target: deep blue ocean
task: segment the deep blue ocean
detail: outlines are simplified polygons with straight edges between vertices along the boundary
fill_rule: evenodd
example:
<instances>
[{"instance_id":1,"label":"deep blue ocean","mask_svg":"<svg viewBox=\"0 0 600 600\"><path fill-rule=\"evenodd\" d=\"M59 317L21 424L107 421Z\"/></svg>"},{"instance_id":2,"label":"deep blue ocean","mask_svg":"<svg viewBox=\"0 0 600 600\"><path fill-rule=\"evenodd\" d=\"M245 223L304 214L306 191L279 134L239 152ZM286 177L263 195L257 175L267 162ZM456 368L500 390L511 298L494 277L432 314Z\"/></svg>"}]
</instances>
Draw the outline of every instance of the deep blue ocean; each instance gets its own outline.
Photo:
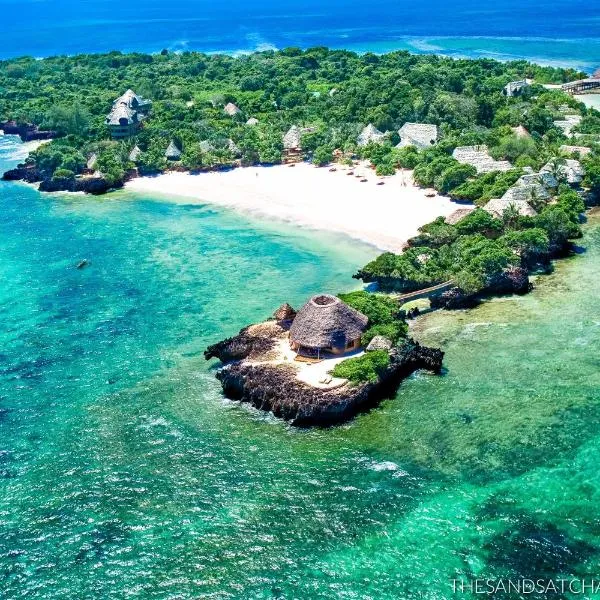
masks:
<instances>
[{"instance_id":1,"label":"deep blue ocean","mask_svg":"<svg viewBox=\"0 0 600 600\"><path fill-rule=\"evenodd\" d=\"M172 3L156 0L116 3L112 0L0 0L0 10L4 21L0 58L24 55L42 56L120 50L157 52L163 49L239 52L290 46L308 47L318 45L379 52L396 49L460 56L484 56L502 59L527 58L548 64L572 66L591 71L600 65L600 3L596 0L539 0L499 0L492 2L475 2L471 0L431 0L424 2L401 0L329 0L325 2L279 0L213 2L205 0L182 0Z\"/></svg>"}]
</instances>

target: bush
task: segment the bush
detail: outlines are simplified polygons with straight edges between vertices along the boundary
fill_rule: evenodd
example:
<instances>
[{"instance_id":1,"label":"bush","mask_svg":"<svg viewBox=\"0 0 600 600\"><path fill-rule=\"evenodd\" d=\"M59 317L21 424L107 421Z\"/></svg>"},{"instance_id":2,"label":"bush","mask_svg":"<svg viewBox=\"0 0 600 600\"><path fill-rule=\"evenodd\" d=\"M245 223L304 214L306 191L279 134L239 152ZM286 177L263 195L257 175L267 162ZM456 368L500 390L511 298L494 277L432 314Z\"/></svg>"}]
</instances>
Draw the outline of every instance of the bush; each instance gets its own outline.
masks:
<instances>
[{"instance_id":1,"label":"bush","mask_svg":"<svg viewBox=\"0 0 600 600\"><path fill-rule=\"evenodd\" d=\"M60 169L56 169L52 177L53 180L64 179L72 179L75 177L75 173L72 171L67 169L59 168Z\"/></svg>"},{"instance_id":2,"label":"bush","mask_svg":"<svg viewBox=\"0 0 600 600\"><path fill-rule=\"evenodd\" d=\"M388 338L395 344L401 339L405 338L408 332L408 326L404 321L396 320L395 322L386 324L381 324L369 327L361 337L361 343L363 346L367 346L375 336L382 336Z\"/></svg>"},{"instance_id":3,"label":"bush","mask_svg":"<svg viewBox=\"0 0 600 600\"><path fill-rule=\"evenodd\" d=\"M386 324L393 324L397 319L397 315L399 311L398 303L393 299L388 296L380 295L362 291L356 291L343 294L339 294L339 298L344 302L356 310L368 317L370 327Z\"/></svg>"},{"instance_id":4,"label":"bush","mask_svg":"<svg viewBox=\"0 0 600 600\"><path fill-rule=\"evenodd\" d=\"M359 357L347 359L337 364L331 372L331 376L347 379L352 383L356 384L365 383L373 383L377 381L390 364L390 358L388 352L384 350L379 350L367 353Z\"/></svg>"}]
</instances>

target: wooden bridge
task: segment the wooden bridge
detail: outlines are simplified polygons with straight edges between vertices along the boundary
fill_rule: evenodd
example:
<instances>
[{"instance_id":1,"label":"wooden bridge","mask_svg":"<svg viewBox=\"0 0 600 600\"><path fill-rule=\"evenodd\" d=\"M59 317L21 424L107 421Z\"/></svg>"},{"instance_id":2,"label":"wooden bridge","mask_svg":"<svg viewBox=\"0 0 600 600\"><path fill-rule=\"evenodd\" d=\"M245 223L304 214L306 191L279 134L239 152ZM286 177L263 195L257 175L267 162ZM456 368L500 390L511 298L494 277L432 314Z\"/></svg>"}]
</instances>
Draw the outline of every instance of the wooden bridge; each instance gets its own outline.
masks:
<instances>
[{"instance_id":1,"label":"wooden bridge","mask_svg":"<svg viewBox=\"0 0 600 600\"><path fill-rule=\"evenodd\" d=\"M573 95L580 94L595 90L600 91L600 78L594 77L571 82L562 85L562 90Z\"/></svg>"},{"instance_id":2,"label":"wooden bridge","mask_svg":"<svg viewBox=\"0 0 600 600\"><path fill-rule=\"evenodd\" d=\"M455 283L452 279L443 283L427 288L400 295L397 298L400 305L402 305L408 302L425 298L429 298L440 295L455 286Z\"/></svg>"}]
</instances>

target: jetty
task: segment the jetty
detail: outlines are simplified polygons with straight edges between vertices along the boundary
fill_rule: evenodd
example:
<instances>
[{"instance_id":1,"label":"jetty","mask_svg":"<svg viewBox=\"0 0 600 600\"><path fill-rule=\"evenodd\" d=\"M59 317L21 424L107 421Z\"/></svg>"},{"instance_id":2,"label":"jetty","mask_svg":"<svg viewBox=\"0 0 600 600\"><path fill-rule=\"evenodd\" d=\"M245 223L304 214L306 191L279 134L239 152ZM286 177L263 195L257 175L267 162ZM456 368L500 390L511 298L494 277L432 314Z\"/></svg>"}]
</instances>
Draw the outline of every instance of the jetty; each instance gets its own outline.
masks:
<instances>
[{"instance_id":1,"label":"jetty","mask_svg":"<svg viewBox=\"0 0 600 600\"><path fill-rule=\"evenodd\" d=\"M452 280L448 280L448 281L426 288L418 290L398 296L397 299L400 305L413 301L426 298L429 299L438 296L451 289L457 284Z\"/></svg>"}]
</instances>

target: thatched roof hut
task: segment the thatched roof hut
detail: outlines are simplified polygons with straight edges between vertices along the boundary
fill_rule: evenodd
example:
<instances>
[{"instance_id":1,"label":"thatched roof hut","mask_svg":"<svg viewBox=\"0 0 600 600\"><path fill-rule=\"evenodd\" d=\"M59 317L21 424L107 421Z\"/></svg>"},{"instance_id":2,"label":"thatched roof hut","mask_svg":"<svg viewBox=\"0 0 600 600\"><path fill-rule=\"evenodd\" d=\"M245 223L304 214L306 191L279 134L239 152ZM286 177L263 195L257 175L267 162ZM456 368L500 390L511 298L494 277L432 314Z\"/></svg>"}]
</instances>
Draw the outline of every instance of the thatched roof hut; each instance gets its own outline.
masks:
<instances>
[{"instance_id":1,"label":"thatched roof hut","mask_svg":"<svg viewBox=\"0 0 600 600\"><path fill-rule=\"evenodd\" d=\"M369 124L362 130L357 139L357 146L365 146L371 143L382 143L385 137L385 134L378 130L373 124Z\"/></svg>"},{"instance_id":2,"label":"thatched roof hut","mask_svg":"<svg viewBox=\"0 0 600 600\"><path fill-rule=\"evenodd\" d=\"M446 217L445 222L446 224L453 225L457 224L459 222L474 210L474 207L467 207L463 208L460 208L456 210L448 216Z\"/></svg>"},{"instance_id":3,"label":"thatched roof hut","mask_svg":"<svg viewBox=\"0 0 600 600\"><path fill-rule=\"evenodd\" d=\"M495 160L490 154L486 145L477 145L475 146L463 146L455 148L452 155L454 159L463 164L467 164L475 167L478 173L487 173L493 171L507 171L513 168L510 162L502 160L502 161Z\"/></svg>"},{"instance_id":4,"label":"thatched roof hut","mask_svg":"<svg viewBox=\"0 0 600 600\"><path fill-rule=\"evenodd\" d=\"M482 209L496 218L501 218L506 210L510 208L516 209L521 216L535 216L537 213L525 199L517 197L514 195L508 197L506 194L501 198L491 199Z\"/></svg>"},{"instance_id":5,"label":"thatched roof hut","mask_svg":"<svg viewBox=\"0 0 600 600\"><path fill-rule=\"evenodd\" d=\"M301 150L301 131L299 127L294 124L287 132L283 137L283 146L285 150Z\"/></svg>"},{"instance_id":6,"label":"thatched roof hut","mask_svg":"<svg viewBox=\"0 0 600 600\"><path fill-rule=\"evenodd\" d=\"M524 89L528 88L530 85L529 81L525 80L516 81L510 82L503 88L503 94L508 97L513 97L522 94Z\"/></svg>"},{"instance_id":7,"label":"thatched roof hut","mask_svg":"<svg viewBox=\"0 0 600 600\"><path fill-rule=\"evenodd\" d=\"M324 351L338 354L350 350L358 348L360 344L360 337L367 327L368 319L365 315L347 305L338 298L329 294L315 295L299 310L290 328L290 342L293 348L300 353L308 351Z\"/></svg>"},{"instance_id":8,"label":"thatched roof hut","mask_svg":"<svg viewBox=\"0 0 600 600\"><path fill-rule=\"evenodd\" d=\"M558 149L562 152L568 154L577 154L582 157L583 157L591 153L591 148L586 146L563 145Z\"/></svg>"},{"instance_id":9,"label":"thatched roof hut","mask_svg":"<svg viewBox=\"0 0 600 600\"><path fill-rule=\"evenodd\" d=\"M518 125L518 126L512 128L514 135L520 138L531 138L531 135L527 129L522 125Z\"/></svg>"},{"instance_id":10,"label":"thatched roof hut","mask_svg":"<svg viewBox=\"0 0 600 600\"><path fill-rule=\"evenodd\" d=\"M90 170L94 170L97 160L97 153L93 153L89 155L89 156L86 163L86 168Z\"/></svg>"},{"instance_id":11,"label":"thatched roof hut","mask_svg":"<svg viewBox=\"0 0 600 600\"><path fill-rule=\"evenodd\" d=\"M297 313L290 304L284 303L276 311L273 316L276 321L282 324L291 323L295 318Z\"/></svg>"},{"instance_id":12,"label":"thatched roof hut","mask_svg":"<svg viewBox=\"0 0 600 600\"><path fill-rule=\"evenodd\" d=\"M165 153L165 157L169 160L174 161L178 161L181 157L182 152L176 145L174 141L171 141Z\"/></svg>"},{"instance_id":13,"label":"thatched roof hut","mask_svg":"<svg viewBox=\"0 0 600 600\"><path fill-rule=\"evenodd\" d=\"M552 173L556 172L557 176L564 178L570 185L577 185L581 183L585 174L584 168L578 160L572 159L566 159L554 166L553 161L549 161L541 170L540 174L549 175L555 177ZM556 186L558 186L558 182L556 182Z\"/></svg>"},{"instance_id":14,"label":"thatched roof hut","mask_svg":"<svg viewBox=\"0 0 600 600\"><path fill-rule=\"evenodd\" d=\"M417 123L406 122L399 130L398 133L402 141L395 147L400 148L409 146L413 146L420 149L424 149L430 147L436 143L438 139L438 130L437 126L433 124Z\"/></svg>"},{"instance_id":15,"label":"thatched roof hut","mask_svg":"<svg viewBox=\"0 0 600 600\"><path fill-rule=\"evenodd\" d=\"M214 145L209 141L207 140L202 140L198 145L201 152L205 153L209 153L214 151L215 149Z\"/></svg>"},{"instance_id":16,"label":"thatched roof hut","mask_svg":"<svg viewBox=\"0 0 600 600\"><path fill-rule=\"evenodd\" d=\"M254 126L258 124L259 122L257 118L251 117L246 121L246 125L250 126Z\"/></svg>"},{"instance_id":17,"label":"thatched roof hut","mask_svg":"<svg viewBox=\"0 0 600 600\"><path fill-rule=\"evenodd\" d=\"M142 153L141 149L136 145L134 147L129 154L128 158L130 162L135 162L138 160Z\"/></svg>"},{"instance_id":18,"label":"thatched roof hut","mask_svg":"<svg viewBox=\"0 0 600 600\"><path fill-rule=\"evenodd\" d=\"M380 335L375 335L366 348L366 352L369 352L379 350L390 350L393 345L392 341L388 338Z\"/></svg>"},{"instance_id":19,"label":"thatched roof hut","mask_svg":"<svg viewBox=\"0 0 600 600\"><path fill-rule=\"evenodd\" d=\"M233 103L230 102L225 105L224 110L226 114L233 117L234 116L241 112L241 110Z\"/></svg>"},{"instance_id":20,"label":"thatched roof hut","mask_svg":"<svg viewBox=\"0 0 600 600\"><path fill-rule=\"evenodd\" d=\"M553 123L556 127L562 130L565 136L570 137L573 129L581 123L582 119L581 115L574 114L564 115L564 119L560 120L555 120Z\"/></svg>"},{"instance_id":21,"label":"thatched roof hut","mask_svg":"<svg viewBox=\"0 0 600 600\"><path fill-rule=\"evenodd\" d=\"M226 141L226 147L227 149L233 156L237 157L241 155L242 153L240 149L236 143L230 138Z\"/></svg>"}]
</instances>

